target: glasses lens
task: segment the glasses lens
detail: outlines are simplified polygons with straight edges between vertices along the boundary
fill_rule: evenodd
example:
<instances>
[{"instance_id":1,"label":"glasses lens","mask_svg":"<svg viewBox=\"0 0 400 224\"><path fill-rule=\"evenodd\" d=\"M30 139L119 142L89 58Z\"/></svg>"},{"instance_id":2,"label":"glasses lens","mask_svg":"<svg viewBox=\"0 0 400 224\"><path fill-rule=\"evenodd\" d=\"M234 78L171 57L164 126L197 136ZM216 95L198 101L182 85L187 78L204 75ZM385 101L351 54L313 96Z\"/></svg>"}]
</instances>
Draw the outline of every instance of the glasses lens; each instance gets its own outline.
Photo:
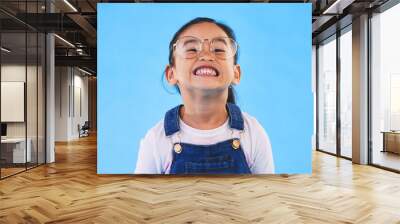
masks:
<instances>
[{"instance_id":1,"label":"glasses lens","mask_svg":"<svg viewBox=\"0 0 400 224\"><path fill-rule=\"evenodd\" d=\"M233 39L229 38L225 37L227 38L217 38L213 39L213 40L210 47L212 48L210 49L217 57L225 59L234 56L237 50L237 45L235 41Z\"/></svg>"},{"instance_id":2,"label":"glasses lens","mask_svg":"<svg viewBox=\"0 0 400 224\"><path fill-rule=\"evenodd\" d=\"M200 51L201 47L201 40L198 39L193 37L183 37L177 41L176 50L177 53L181 56L185 58L195 58Z\"/></svg>"}]
</instances>

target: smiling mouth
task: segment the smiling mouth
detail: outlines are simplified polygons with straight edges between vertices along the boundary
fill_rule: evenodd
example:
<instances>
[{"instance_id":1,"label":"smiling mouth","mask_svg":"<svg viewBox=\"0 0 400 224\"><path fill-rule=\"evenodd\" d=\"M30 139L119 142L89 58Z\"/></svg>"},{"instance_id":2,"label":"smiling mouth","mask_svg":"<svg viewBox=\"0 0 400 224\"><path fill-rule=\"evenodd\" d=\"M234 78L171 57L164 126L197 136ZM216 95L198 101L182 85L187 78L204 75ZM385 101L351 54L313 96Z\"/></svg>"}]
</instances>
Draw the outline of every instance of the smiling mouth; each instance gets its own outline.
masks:
<instances>
[{"instance_id":1,"label":"smiling mouth","mask_svg":"<svg viewBox=\"0 0 400 224\"><path fill-rule=\"evenodd\" d=\"M203 66L196 68L193 72L194 75L199 76L208 76L215 77L219 75L219 74L218 70L212 67L208 66Z\"/></svg>"}]
</instances>

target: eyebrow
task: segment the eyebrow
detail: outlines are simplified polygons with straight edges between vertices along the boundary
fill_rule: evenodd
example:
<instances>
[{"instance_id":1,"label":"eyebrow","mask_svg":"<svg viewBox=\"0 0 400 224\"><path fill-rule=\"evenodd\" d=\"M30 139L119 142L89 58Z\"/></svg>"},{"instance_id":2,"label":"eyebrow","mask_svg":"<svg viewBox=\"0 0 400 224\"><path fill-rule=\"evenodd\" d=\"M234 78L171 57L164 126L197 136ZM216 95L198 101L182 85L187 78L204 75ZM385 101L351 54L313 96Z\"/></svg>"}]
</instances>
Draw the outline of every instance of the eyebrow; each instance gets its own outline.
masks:
<instances>
[{"instance_id":1,"label":"eyebrow","mask_svg":"<svg viewBox=\"0 0 400 224\"><path fill-rule=\"evenodd\" d=\"M218 37L211 39L214 41L220 41L224 43L225 45L229 45L228 44L224 38L227 38L225 37Z\"/></svg>"},{"instance_id":2,"label":"eyebrow","mask_svg":"<svg viewBox=\"0 0 400 224\"><path fill-rule=\"evenodd\" d=\"M188 44L197 42L197 40L195 39L188 39L190 40L186 40L183 44L183 45L187 45Z\"/></svg>"}]
</instances>

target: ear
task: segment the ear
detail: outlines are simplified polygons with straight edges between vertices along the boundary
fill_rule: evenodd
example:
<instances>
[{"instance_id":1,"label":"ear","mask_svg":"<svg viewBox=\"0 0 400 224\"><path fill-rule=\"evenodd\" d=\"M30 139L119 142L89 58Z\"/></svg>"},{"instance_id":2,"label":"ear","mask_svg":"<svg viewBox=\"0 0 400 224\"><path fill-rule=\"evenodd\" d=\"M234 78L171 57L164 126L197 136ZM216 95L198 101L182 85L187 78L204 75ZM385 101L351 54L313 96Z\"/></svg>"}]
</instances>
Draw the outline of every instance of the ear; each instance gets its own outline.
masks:
<instances>
[{"instance_id":1,"label":"ear","mask_svg":"<svg viewBox=\"0 0 400 224\"><path fill-rule=\"evenodd\" d=\"M239 64L235 64L237 65L234 65L234 77L232 81L232 84L236 85L240 83L241 75L241 69Z\"/></svg>"},{"instance_id":2,"label":"ear","mask_svg":"<svg viewBox=\"0 0 400 224\"><path fill-rule=\"evenodd\" d=\"M176 85L177 83L177 79L175 77L175 73L173 67L171 65L167 65L165 69L165 75L166 79L170 85Z\"/></svg>"}]
</instances>

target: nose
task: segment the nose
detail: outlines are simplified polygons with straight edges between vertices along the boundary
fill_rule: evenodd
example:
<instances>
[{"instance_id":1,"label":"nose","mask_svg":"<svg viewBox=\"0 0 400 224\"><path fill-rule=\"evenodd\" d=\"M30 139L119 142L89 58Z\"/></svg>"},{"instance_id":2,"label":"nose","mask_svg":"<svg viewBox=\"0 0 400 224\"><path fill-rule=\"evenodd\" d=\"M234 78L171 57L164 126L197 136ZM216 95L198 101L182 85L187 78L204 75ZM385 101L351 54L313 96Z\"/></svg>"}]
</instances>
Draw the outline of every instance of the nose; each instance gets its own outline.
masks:
<instances>
[{"instance_id":1,"label":"nose","mask_svg":"<svg viewBox=\"0 0 400 224\"><path fill-rule=\"evenodd\" d=\"M210 43L207 39L206 38L202 44L202 48L200 52L199 53L199 60L204 60L211 61L215 60L214 55L210 50Z\"/></svg>"}]
</instances>

